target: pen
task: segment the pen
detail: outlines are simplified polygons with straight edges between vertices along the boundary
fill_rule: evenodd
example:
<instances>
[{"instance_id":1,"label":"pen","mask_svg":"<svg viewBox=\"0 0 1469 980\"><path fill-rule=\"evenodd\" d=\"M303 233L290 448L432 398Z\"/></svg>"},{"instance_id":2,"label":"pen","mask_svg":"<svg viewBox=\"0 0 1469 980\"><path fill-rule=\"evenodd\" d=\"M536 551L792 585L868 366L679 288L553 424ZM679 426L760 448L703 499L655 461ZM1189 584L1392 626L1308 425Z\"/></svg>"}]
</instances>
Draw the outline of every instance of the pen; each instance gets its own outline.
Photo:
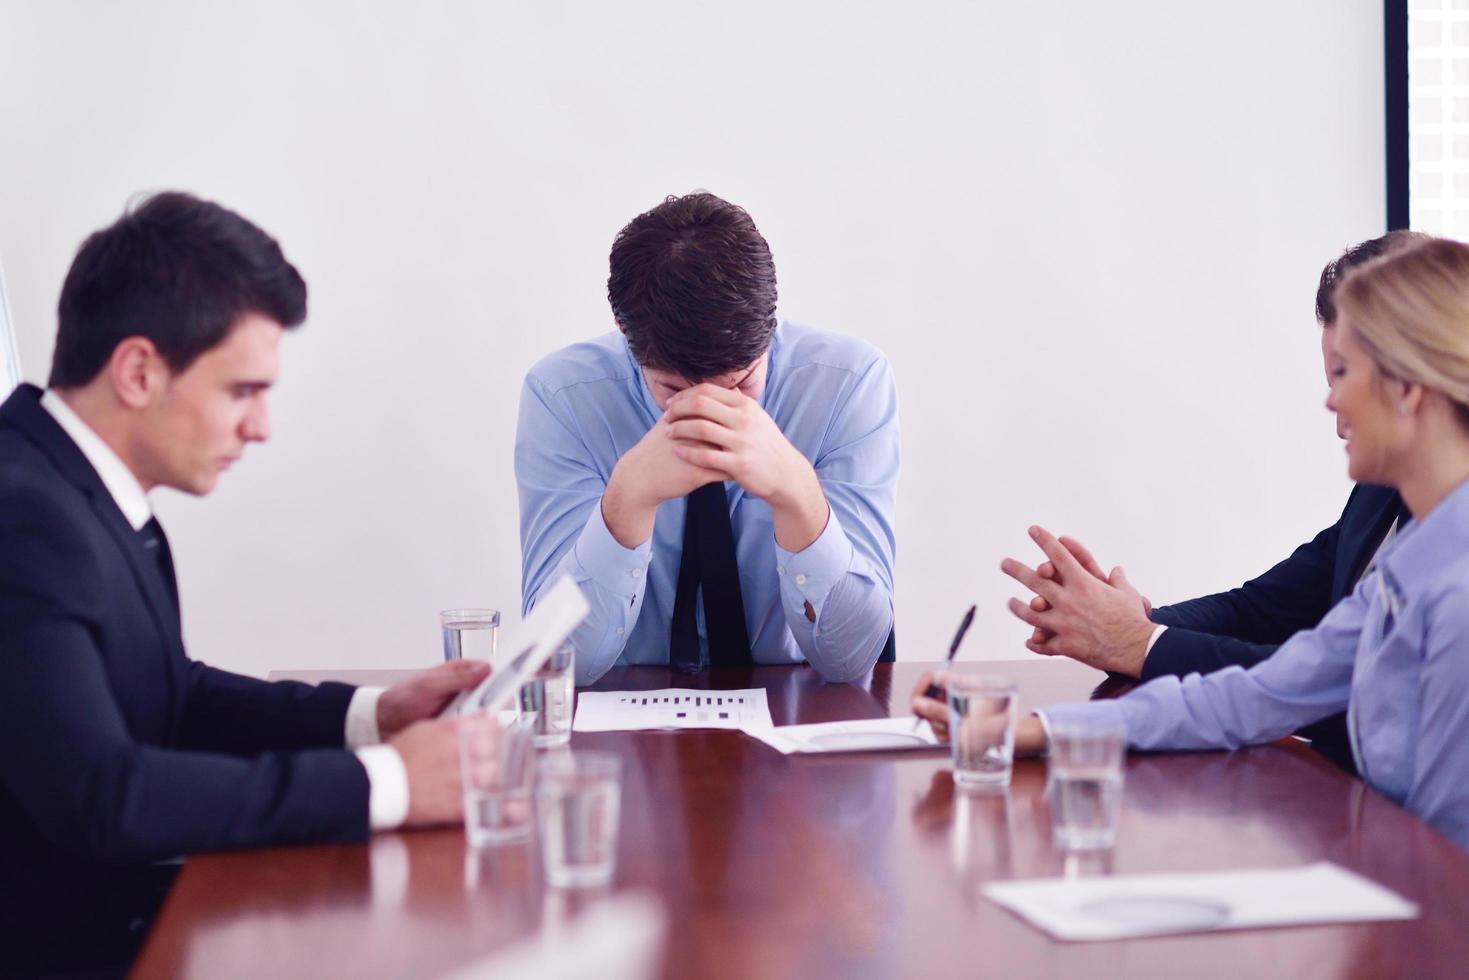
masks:
<instances>
[{"instance_id":1,"label":"pen","mask_svg":"<svg viewBox=\"0 0 1469 980\"><path fill-rule=\"evenodd\" d=\"M952 662L963 639L973 621L976 611L976 605L971 605L961 621L952 641L945 661L946 665ZM942 694L942 690L936 684L931 682L924 691L924 696L931 699L937 698ZM916 731L922 719L918 717L915 721L914 731Z\"/></svg>"}]
</instances>

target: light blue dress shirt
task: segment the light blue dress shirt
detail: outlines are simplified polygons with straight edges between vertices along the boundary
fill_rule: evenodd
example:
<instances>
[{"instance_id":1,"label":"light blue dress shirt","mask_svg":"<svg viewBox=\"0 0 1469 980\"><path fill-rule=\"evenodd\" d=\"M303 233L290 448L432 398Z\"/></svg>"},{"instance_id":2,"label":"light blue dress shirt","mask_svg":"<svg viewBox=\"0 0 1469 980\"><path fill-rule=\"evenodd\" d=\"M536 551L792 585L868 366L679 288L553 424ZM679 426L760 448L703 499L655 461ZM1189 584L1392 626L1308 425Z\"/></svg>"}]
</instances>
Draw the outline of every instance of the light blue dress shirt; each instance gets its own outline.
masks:
<instances>
[{"instance_id":1,"label":"light blue dress shirt","mask_svg":"<svg viewBox=\"0 0 1469 980\"><path fill-rule=\"evenodd\" d=\"M1360 773L1369 784L1469 850L1469 482L1459 486L1420 522L1410 522L1380 551L1375 568L1312 630L1299 632L1268 659L1247 670L1235 665L1212 674L1157 678L1117 700L1049 707L1042 712L1048 726L1086 720L1121 721L1132 746L1143 749L1231 748L1273 740L1346 708L1352 747Z\"/></svg>"},{"instance_id":2,"label":"light blue dress shirt","mask_svg":"<svg viewBox=\"0 0 1469 980\"><path fill-rule=\"evenodd\" d=\"M881 652L893 623L895 494L900 460L896 391L890 367L880 351L860 340L781 320L771 345L766 386L758 402L814 468L832 510L823 534L805 550L793 554L776 545L770 507L734 483L726 483L752 656L756 664L792 664L807 660L830 681L849 681L866 674ZM616 664L667 664L686 506L684 498L666 501L657 508L652 538L636 549L625 549L609 534L599 502L616 463L662 416L622 335L616 332L554 352L531 369L522 389L515 452L521 523L523 608L528 613L541 592L566 572L581 585L593 611L573 635L576 683L589 684ZM702 657L709 663L702 604L697 615ZM806 603L815 611L815 622L807 620Z\"/></svg>"}]
</instances>

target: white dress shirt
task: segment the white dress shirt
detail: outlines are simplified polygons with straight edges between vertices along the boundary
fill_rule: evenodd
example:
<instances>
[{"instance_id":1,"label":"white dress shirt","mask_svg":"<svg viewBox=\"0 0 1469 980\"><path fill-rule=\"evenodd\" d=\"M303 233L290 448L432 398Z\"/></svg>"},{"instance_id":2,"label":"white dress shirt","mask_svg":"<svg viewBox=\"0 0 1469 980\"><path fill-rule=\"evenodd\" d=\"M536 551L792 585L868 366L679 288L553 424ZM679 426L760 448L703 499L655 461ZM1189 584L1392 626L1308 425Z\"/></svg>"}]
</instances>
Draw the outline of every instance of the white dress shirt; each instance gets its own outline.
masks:
<instances>
[{"instance_id":1,"label":"white dress shirt","mask_svg":"<svg viewBox=\"0 0 1469 980\"><path fill-rule=\"evenodd\" d=\"M400 756L391 746L381 744L377 721L377 705L383 688L359 687L353 694L345 718L344 745L355 752L369 779L369 819L372 830L388 830L401 826L407 817L409 799L407 773ZM96 472L124 516L135 531L140 531L154 515L146 493L136 477L114 450L54 391L46 390L40 402L72 440Z\"/></svg>"}]
</instances>

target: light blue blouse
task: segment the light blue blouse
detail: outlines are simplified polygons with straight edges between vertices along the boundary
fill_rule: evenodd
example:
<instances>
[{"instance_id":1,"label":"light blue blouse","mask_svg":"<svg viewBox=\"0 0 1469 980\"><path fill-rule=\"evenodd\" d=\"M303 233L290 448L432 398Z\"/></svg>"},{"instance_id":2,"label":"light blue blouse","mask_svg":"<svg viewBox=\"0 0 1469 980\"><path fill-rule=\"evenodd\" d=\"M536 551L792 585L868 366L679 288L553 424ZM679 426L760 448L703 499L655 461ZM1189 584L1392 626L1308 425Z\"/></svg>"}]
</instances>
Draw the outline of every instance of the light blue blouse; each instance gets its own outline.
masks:
<instances>
[{"instance_id":1,"label":"light blue blouse","mask_svg":"<svg viewBox=\"0 0 1469 980\"><path fill-rule=\"evenodd\" d=\"M1299 632L1268 659L1247 670L1235 665L1212 674L1157 678L1116 700L1048 707L1042 713L1050 726L1087 720L1122 721L1131 746L1142 749L1231 748L1273 740L1346 708L1352 746L1359 770L1368 783L1469 850L1469 482L1461 484L1421 521L1410 522L1384 547L1373 570L1312 630Z\"/></svg>"}]
</instances>

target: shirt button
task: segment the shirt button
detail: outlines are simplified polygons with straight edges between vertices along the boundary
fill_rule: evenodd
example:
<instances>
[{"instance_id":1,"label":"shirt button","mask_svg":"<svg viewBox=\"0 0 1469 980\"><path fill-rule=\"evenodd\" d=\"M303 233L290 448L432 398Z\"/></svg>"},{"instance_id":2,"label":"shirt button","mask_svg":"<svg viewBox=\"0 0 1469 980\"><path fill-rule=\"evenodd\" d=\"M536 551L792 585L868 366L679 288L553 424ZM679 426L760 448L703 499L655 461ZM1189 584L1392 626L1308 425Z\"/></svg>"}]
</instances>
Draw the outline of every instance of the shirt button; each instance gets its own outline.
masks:
<instances>
[{"instance_id":1,"label":"shirt button","mask_svg":"<svg viewBox=\"0 0 1469 980\"><path fill-rule=\"evenodd\" d=\"M804 585L807 581L807 577L803 574L798 574L795 578L795 582L799 585Z\"/></svg>"},{"instance_id":2,"label":"shirt button","mask_svg":"<svg viewBox=\"0 0 1469 980\"><path fill-rule=\"evenodd\" d=\"M785 570L784 565L778 563L777 568L778 574L784 574Z\"/></svg>"},{"instance_id":3,"label":"shirt button","mask_svg":"<svg viewBox=\"0 0 1469 980\"><path fill-rule=\"evenodd\" d=\"M617 635L621 636L625 634L625 629L620 627L615 630Z\"/></svg>"},{"instance_id":4,"label":"shirt button","mask_svg":"<svg viewBox=\"0 0 1469 980\"><path fill-rule=\"evenodd\" d=\"M630 570L631 577L635 578L640 578L643 572L639 569L634 568Z\"/></svg>"}]
</instances>

